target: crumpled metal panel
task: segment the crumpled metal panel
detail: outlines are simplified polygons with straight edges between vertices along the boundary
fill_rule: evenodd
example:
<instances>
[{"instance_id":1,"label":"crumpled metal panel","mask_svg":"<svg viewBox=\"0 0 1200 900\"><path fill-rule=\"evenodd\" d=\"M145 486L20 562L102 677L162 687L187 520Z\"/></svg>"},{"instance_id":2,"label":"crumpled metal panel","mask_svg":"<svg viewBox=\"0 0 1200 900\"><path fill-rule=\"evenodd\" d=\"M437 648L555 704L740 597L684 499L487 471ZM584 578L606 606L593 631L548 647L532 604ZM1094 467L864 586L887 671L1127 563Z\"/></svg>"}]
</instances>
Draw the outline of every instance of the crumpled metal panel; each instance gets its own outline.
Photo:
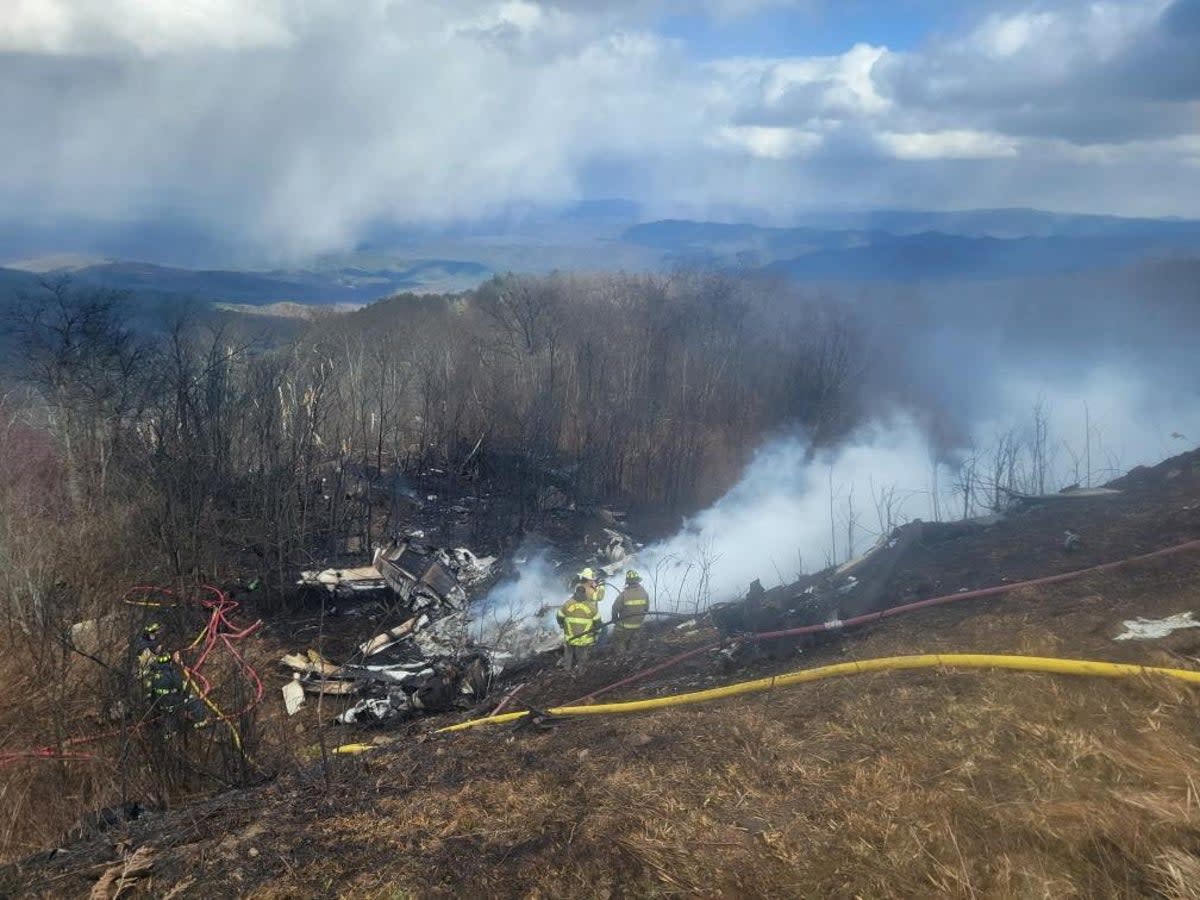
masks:
<instances>
[{"instance_id":1,"label":"crumpled metal panel","mask_svg":"<svg viewBox=\"0 0 1200 900\"><path fill-rule=\"evenodd\" d=\"M374 563L376 568L396 593L404 599L408 599L414 589L419 585L429 590L441 599L449 599L458 587L458 578L438 558L436 554L419 545L402 542L377 552Z\"/></svg>"}]
</instances>

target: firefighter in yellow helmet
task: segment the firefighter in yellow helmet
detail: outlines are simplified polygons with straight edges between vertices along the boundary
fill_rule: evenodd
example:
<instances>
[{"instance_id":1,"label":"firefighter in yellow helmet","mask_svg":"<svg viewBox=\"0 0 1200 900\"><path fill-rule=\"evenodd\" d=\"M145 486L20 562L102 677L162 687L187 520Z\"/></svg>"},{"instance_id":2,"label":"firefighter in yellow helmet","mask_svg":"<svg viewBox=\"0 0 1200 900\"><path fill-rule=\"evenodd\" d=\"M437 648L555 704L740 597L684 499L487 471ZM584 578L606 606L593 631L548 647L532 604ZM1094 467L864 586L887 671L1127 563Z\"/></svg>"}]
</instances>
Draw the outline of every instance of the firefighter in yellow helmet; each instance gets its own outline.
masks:
<instances>
[{"instance_id":1,"label":"firefighter in yellow helmet","mask_svg":"<svg viewBox=\"0 0 1200 900\"><path fill-rule=\"evenodd\" d=\"M582 572L572 595L557 612L556 619L564 634L564 649L563 664L565 669L569 670L587 661L596 642L601 626L598 605L587 585Z\"/></svg>"},{"instance_id":2,"label":"firefighter in yellow helmet","mask_svg":"<svg viewBox=\"0 0 1200 900\"><path fill-rule=\"evenodd\" d=\"M589 567L582 570L577 576L577 580L585 586L592 603L596 606L598 611L606 595L606 590L603 571L598 572ZM595 623L595 635L598 643L602 636L602 624L600 615L597 611ZM597 652L602 648L596 646Z\"/></svg>"},{"instance_id":3,"label":"firefighter in yellow helmet","mask_svg":"<svg viewBox=\"0 0 1200 900\"><path fill-rule=\"evenodd\" d=\"M577 577L577 581L585 586L588 592L590 599L598 605L602 602L605 596L605 587L602 581L598 577L595 571L590 567L582 570Z\"/></svg>"},{"instance_id":4,"label":"firefighter in yellow helmet","mask_svg":"<svg viewBox=\"0 0 1200 900\"><path fill-rule=\"evenodd\" d=\"M618 653L624 653L631 649L638 640L650 603L650 597L642 582L640 574L632 569L626 572L625 586L614 602L612 613L614 628L613 640Z\"/></svg>"}]
</instances>

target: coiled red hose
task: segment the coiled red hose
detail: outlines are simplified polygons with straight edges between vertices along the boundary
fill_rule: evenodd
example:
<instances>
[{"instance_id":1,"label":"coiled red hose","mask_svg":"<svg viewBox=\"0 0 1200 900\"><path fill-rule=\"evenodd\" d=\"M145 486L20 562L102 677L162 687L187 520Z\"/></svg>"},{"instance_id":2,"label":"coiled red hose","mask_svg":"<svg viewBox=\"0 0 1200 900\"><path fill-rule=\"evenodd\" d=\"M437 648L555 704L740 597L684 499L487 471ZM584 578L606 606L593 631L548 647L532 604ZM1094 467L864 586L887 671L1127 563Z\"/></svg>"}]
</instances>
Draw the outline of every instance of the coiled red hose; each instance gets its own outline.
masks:
<instances>
[{"instance_id":1,"label":"coiled red hose","mask_svg":"<svg viewBox=\"0 0 1200 900\"><path fill-rule=\"evenodd\" d=\"M259 620L241 629L229 618L241 605L218 587L203 585L200 589L209 596L201 596L197 602L209 613L204 627L193 643L180 652L200 649L192 665L181 664L187 677L196 687L202 701L216 712L217 716L233 730L235 742L241 744L234 723L262 701L265 691L260 675L239 650L235 644L253 634L263 623ZM215 650L222 647L227 650L242 675L253 688L252 697L244 707L233 713L225 713L219 710L209 696L212 686L202 669ZM148 721L144 719L132 724L94 734L69 738L60 744L25 750L0 752L0 768L22 760L95 760L95 754L67 752L65 748L91 743L140 729ZM170 589L156 586L137 585L124 594L127 601L134 594L164 595L177 602L182 599Z\"/></svg>"}]
</instances>

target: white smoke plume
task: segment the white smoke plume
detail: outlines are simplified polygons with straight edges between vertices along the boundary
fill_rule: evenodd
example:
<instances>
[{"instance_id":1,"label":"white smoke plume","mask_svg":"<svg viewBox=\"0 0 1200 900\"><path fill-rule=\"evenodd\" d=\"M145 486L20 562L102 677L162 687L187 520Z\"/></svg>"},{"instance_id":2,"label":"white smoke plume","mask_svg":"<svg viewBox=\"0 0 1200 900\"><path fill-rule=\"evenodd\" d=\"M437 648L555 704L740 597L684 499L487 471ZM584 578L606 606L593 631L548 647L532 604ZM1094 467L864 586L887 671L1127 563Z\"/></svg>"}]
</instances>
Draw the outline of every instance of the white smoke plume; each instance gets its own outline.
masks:
<instances>
[{"instance_id":1,"label":"white smoke plume","mask_svg":"<svg viewBox=\"0 0 1200 900\"><path fill-rule=\"evenodd\" d=\"M777 438L760 449L737 484L715 504L687 521L679 534L639 552L637 562L660 611L693 612L744 593L755 578L767 585L795 580L801 573L815 571L866 547L883 530L872 501L879 491L898 485L896 516L929 518L934 507L933 456L918 428L908 419L884 425L876 424L862 430L847 445L809 460L809 443L801 436Z\"/></svg>"},{"instance_id":2,"label":"white smoke plume","mask_svg":"<svg viewBox=\"0 0 1200 900\"><path fill-rule=\"evenodd\" d=\"M532 550L527 546L518 551L516 575L499 583L471 608L471 636L478 644L520 657L557 645L559 636L554 614L570 592L570 573L553 562L546 548Z\"/></svg>"},{"instance_id":3,"label":"white smoke plume","mask_svg":"<svg viewBox=\"0 0 1200 900\"><path fill-rule=\"evenodd\" d=\"M977 483L971 503L964 503L963 482L972 459L979 475L1000 440L1009 435L1018 445L1017 489L1032 490L1037 482L1032 446L1039 416L1044 426L1045 448L1040 463L1047 492L1075 482L1100 484L1137 465L1150 464L1200 445L1200 398L1195 391L1168 390L1153 379L1101 366L1074 383L1037 379L1029 373L1002 379L994 416L982 417L972 431L972 444L951 453L934 450L922 429L909 417L869 423L839 447L811 456L804 435L785 435L768 442L755 454L738 483L712 506L690 518L676 535L643 549L613 568L615 582L627 567L640 569L657 611L692 614L716 602L738 599L757 578L768 588L861 554L893 527L915 519L948 520L988 512L989 492ZM478 608L478 618L494 632L504 623L521 622L534 633L555 633L553 611L568 595L572 572L554 566L545 554L533 554L512 579L495 588ZM600 612L607 621L616 590L610 586Z\"/></svg>"},{"instance_id":4,"label":"white smoke plume","mask_svg":"<svg viewBox=\"0 0 1200 900\"><path fill-rule=\"evenodd\" d=\"M713 506L691 518L677 535L639 552L637 561L654 593L658 610L689 612L742 595L756 577L768 587L843 561L865 550L892 527L915 519L944 520L985 513L991 496L983 470L1001 440L1008 436L1016 443L1016 489L1055 491L1071 483L1099 485L1136 466L1151 464L1200 444L1200 396L1127 371L1100 367L1073 384L1041 381L1027 374L1002 379L996 415L974 426L971 444L951 453L935 451L919 427L908 417L868 424L842 446L808 459L808 445L801 436L778 438L760 449L737 484ZM1039 420L1044 430L1044 450L1035 459L1034 444ZM971 496L963 496L971 462L976 464Z\"/></svg>"}]
</instances>

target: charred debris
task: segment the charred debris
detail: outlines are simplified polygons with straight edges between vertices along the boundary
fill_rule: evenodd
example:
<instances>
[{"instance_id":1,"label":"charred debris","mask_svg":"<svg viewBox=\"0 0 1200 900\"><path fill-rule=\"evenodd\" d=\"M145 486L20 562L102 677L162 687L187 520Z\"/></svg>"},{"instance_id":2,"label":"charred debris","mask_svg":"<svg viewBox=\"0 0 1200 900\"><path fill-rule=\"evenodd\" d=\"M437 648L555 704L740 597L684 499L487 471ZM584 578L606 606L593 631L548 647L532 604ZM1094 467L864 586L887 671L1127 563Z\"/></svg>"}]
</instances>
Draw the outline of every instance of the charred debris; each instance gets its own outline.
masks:
<instances>
[{"instance_id":1,"label":"charred debris","mask_svg":"<svg viewBox=\"0 0 1200 900\"><path fill-rule=\"evenodd\" d=\"M464 547L445 548L428 541L424 530L411 531L374 550L370 564L301 572L300 588L323 594L331 609L347 610L373 603L387 609L390 628L364 630L358 643L338 660L323 657L314 646L299 647L279 661L294 677L284 691L290 715L301 707L303 694L344 698L337 722L349 725L393 724L430 713L478 706L499 682L528 667L553 664L542 656L561 647L561 632L554 626L553 611L570 591L571 574L583 566L596 566L610 576L635 559L640 547L625 531L622 514L600 510L586 538L575 532L578 551L548 553L560 591L548 597L524 598L519 611L494 609L488 601L493 588L517 574L535 553L525 547L513 553L482 556ZM910 522L893 529L857 558L769 589L756 579L739 599L714 604L677 627L713 626L723 638L722 656L727 665L745 664L748 656L794 654L798 640L742 641L744 634L823 624L828 632L837 632L841 621L912 600L976 586L966 571L958 584L933 583L920 573L929 571L926 557L951 553L958 542L1032 512L1104 504L1123 495L1118 489L1070 489L1043 496L1012 494L1003 510L988 516L954 522ZM1048 539L1057 555L1076 554L1085 543L1077 532L1057 530ZM678 624L658 619L660 629ZM680 611L657 608L659 616Z\"/></svg>"},{"instance_id":2,"label":"charred debris","mask_svg":"<svg viewBox=\"0 0 1200 900\"><path fill-rule=\"evenodd\" d=\"M479 557L466 548L448 550L425 543L413 534L376 549L370 565L301 572L300 587L327 593L339 605L381 600L401 623L365 638L347 660L337 663L326 659L314 648L283 656L279 663L294 672L303 692L360 698L337 718L344 724L379 723L406 718L415 713L448 708L462 696L469 700L482 699L502 665L491 648L478 647L468 632L468 589L491 582L495 557Z\"/></svg>"},{"instance_id":3,"label":"charred debris","mask_svg":"<svg viewBox=\"0 0 1200 900\"><path fill-rule=\"evenodd\" d=\"M398 623L378 631L363 631L362 640L340 659L329 659L312 646L301 647L278 660L294 677L283 690L290 716L300 709L304 701L297 693L343 698L345 707L335 721L348 725L396 724L421 715L476 705L490 693L497 679L535 661L540 654L556 650L562 642L552 614L571 590L571 574L586 564L606 565L614 572L635 547L631 538L616 526L622 515L601 509L593 519L601 524L582 538L583 547L575 555L557 551L547 542L529 541L503 561L496 556L482 556L465 547L444 548L427 541L425 530L413 530L374 550L370 564L301 571L297 587L322 596L324 609L356 618L368 608L386 609L386 621ZM489 602L489 591L535 557L551 570L562 589L548 596L531 597L517 609Z\"/></svg>"}]
</instances>

